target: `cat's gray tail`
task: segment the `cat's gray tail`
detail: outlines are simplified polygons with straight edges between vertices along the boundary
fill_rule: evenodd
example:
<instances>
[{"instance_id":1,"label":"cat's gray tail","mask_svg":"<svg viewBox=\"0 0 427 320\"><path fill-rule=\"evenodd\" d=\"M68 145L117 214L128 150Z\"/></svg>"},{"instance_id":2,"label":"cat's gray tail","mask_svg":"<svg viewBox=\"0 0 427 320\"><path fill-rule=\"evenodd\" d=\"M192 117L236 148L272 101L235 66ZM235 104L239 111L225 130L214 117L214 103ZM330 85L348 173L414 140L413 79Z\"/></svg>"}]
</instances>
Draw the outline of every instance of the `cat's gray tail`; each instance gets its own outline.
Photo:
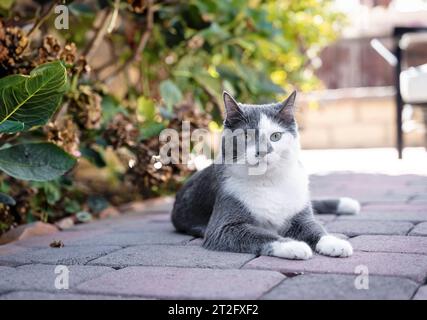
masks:
<instances>
[{"instance_id":1,"label":"cat's gray tail","mask_svg":"<svg viewBox=\"0 0 427 320\"><path fill-rule=\"evenodd\" d=\"M312 206L315 213L320 214L327 214L348 215L353 215L359 213L361 208L360 204L357 200L350 198L344 197L334 199L330 199L312 200Z\"/></svg>"}]
</instances>

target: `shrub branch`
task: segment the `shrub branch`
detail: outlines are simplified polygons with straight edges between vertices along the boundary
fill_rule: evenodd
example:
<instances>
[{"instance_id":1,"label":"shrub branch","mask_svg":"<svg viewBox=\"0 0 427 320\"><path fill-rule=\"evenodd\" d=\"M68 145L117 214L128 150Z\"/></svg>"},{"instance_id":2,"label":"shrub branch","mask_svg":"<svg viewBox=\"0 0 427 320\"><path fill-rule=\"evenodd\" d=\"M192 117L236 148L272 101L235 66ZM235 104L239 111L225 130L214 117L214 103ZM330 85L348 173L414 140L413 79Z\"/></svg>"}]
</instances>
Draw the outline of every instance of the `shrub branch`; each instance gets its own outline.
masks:
<instances>
[{"instance_id":1,"label":"shrub branch","mask_svg":"<svg viewBox=\"0 0 427 320\"><path fill-rule=\"evenodd\" d=\"M131 63L136 62L140 62L142 54L147 44L152 32L154 19L154 8L152 0L148 0L147 5L147 14L146 27L144 32L141 37L139 42L137 48L131 58L119 66L103 79L103 81L109 82L128 67Z\"/></svg>"}]
</instances>

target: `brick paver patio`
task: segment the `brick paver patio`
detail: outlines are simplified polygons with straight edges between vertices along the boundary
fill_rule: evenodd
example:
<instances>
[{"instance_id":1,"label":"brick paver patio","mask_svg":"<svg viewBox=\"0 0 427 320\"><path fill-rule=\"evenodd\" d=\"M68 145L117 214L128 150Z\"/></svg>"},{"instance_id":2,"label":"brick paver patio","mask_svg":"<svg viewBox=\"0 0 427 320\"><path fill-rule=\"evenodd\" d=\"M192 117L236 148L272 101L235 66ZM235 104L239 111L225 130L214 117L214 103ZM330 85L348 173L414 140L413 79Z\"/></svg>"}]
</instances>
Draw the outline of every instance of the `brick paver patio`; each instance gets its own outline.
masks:
<instances>
[{"instance_id":1,"label":"brick paver patio","mask_svg":"<svg viewBox=\"0 0 427 320\"><path fill-rule=\"evenodd\" d=\"M330 258L316 255L309 261L293 261L270 257L257 257L253 255L208 251L202 248L200 239L175 233L169 221L170 200L141 212L124 215L120 217L82 225L52 235L35 237L22 241L0 246L0 299L160 299L173 298L207 299L211 298L228 299L427 299L427 177L414 175L391 176L375 174L360 174L339 173L311 178L313 196L353 196L362 202L362 212L357 216L340 216L324 215L319 217L331 232L339 233L350 238L355 250L354 256L347 259ZM57 265L69 266L69 289L55 289L55 269ZM355 285L359 278L355 272L361 268L369 272L369 289L357 289ZM49 243L53 240L63 240L64 248L50 248Z\"/></svg>"}]
</instances>

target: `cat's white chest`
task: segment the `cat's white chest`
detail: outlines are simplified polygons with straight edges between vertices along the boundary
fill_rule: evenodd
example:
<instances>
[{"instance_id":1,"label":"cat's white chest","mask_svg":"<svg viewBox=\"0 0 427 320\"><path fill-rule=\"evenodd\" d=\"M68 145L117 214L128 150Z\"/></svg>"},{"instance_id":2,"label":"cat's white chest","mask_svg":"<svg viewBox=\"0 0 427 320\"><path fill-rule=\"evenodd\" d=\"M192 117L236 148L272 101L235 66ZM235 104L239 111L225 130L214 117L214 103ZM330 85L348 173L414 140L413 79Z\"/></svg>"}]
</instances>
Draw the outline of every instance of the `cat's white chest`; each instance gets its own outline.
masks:
<instances>
[{"instance_id":1,"label":"cat's white chest","mask_svg":"<svg viewBox=\"0 0 427 320\"><path fill-rule=\"evenodd\" d=\"M226 180L225 189L229 192L245 205L259 225L267 228L278 229L284 224L284 222L305 208L309 200L308 183L308 178L302 168L297 168L291 172L281 175L274 176L269 178L265 177L259 177L259 179L238 179L231 177Z\"/></svg>"}]
</instances>

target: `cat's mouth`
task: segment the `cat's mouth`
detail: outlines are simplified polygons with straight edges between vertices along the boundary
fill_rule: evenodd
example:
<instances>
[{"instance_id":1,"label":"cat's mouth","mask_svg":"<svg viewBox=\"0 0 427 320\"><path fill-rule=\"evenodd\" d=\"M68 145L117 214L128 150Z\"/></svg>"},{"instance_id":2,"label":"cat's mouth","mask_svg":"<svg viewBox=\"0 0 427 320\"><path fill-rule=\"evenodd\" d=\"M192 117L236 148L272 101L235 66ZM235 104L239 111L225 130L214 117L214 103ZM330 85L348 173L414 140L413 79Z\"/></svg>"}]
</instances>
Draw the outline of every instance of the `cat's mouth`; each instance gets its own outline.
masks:
<instances>
[{"instance_id":1,"label":"cat's mouth","mask_svg":"<svg viewBox=\"0 0 427 320\"><path fill-rule=\"evenodd\" d=\"M261 165L269 165L273 163L273 160L269 159L267 158L269 157L265 157L261 158L256 158L255 161L247 162L247 166L250 167L257 167Z\"/></svg>"}]
</instances>

